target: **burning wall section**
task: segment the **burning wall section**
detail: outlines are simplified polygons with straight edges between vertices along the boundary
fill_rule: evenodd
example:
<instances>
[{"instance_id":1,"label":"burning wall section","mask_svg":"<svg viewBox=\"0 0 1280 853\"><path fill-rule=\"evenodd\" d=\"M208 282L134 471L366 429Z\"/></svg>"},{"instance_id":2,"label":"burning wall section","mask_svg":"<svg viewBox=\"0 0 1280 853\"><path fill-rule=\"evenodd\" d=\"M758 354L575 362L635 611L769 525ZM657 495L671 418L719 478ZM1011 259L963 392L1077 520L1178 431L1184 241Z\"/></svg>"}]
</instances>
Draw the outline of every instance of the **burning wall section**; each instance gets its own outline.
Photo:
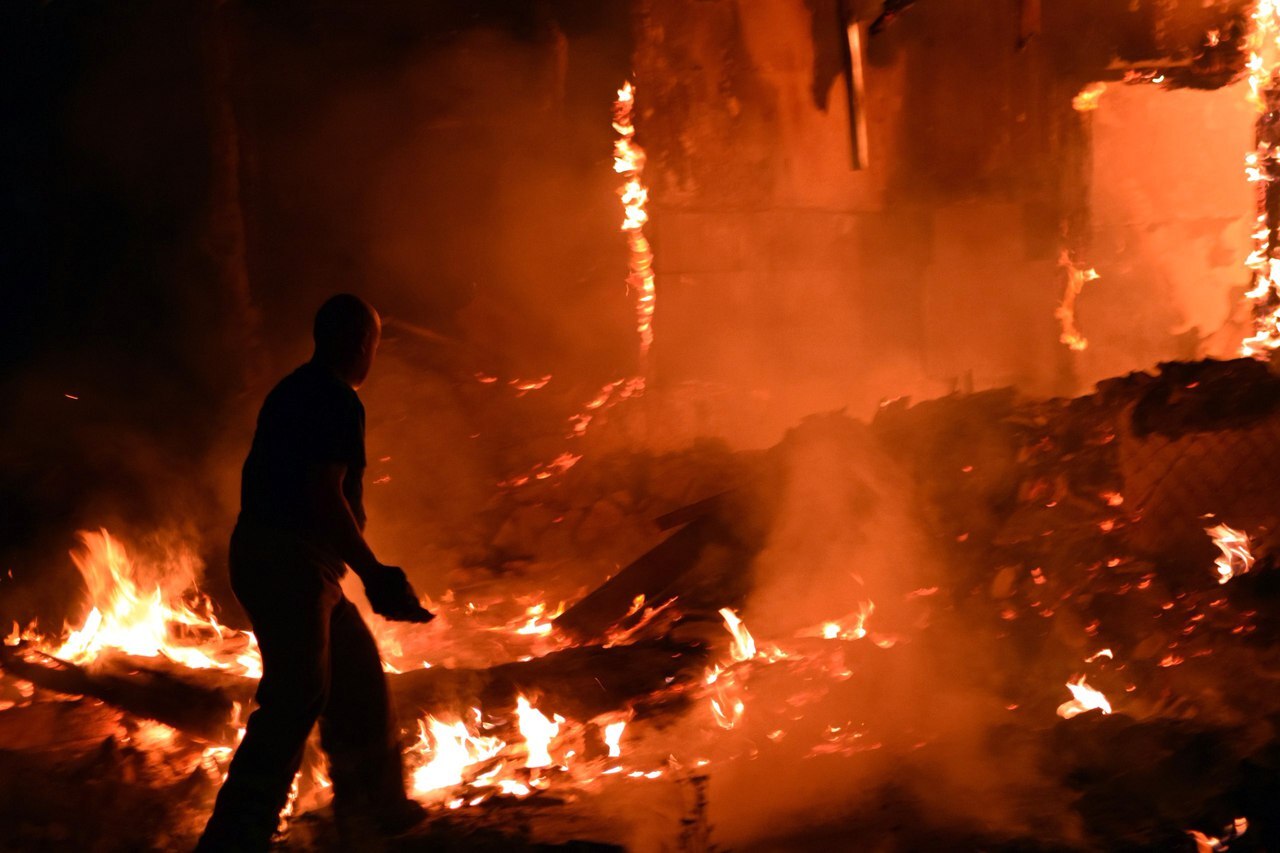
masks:
<instances>
[{"instance_id":1,"label":"burning wall section","mask_svg":"<svg viewBox=\"0 0 1280 853\"><path fill-rule=\"evenodd\" d=\"M885 396L1015 384L1034 393L1078 394L1099 378L1175 358L1233 354L1247 323L1233 325L1234 338L1198 348L1223 322L1250 279L1243 267L1253 206L1239 172L1252 130L1243 92L1218 88L1246 76L1249 3L993 3L953 0L892 6L896 15L866 38L864 117L870 138L869 169L850 169L851 122L842 66L846 35L835 2L738 2L676 3L654 0L638 5L637 70L653 180L652 232L663 289L654 360L667 418L687 436L716 432L764 444L804 413L848 404L867 414ZM1239 143L1215 147L1225 159L1198 172L1205 191L1176 198L1164 189L1189 183L1176 175L1201 168L1202 148L1129 112L1102 117L1073 110L1072 101L1090 83L1151 85L1153 99L1167 86L1199 88L1163 112L1175 127L1229 115ZM1055 316L1068 273L1058 264L1063 251L1080 270L1095 268L1103 278L1078 300L1078 328L1095 346L1092 352L1063 351ZM1117 131L1127 152L1157 174L1148 185L1135 170L1115 175ZM1217 288L1189 293L1206 274ZM1219 106L1182 108L1198 98Z\"/></svg>"}]
</instances>

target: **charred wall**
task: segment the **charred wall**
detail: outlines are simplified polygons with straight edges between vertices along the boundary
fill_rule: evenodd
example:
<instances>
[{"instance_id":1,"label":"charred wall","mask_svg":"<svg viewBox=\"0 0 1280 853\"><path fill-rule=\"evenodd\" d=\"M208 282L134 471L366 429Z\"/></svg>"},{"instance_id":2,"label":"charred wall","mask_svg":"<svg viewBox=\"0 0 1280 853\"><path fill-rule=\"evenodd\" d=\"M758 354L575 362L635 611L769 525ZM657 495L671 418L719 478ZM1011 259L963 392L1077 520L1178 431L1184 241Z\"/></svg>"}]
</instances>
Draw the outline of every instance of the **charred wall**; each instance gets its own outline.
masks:
<instances>
[{"instance_id":1,"label":"charred wall","mask_svg":"<svg viewBox=\"0 0 1280 853\"><path fill-rule=\"evenodd\" d=\"M1058 260L1063 249L1087 257L1091 241L1091 120L1072 109L1072 99L1087 83L1166 69L1166 85L1218 87L1241 71L1242 4L1141 4L949 1L854 5L868 23L889 6L898 12L868 40L865 71L870 167L850 169L850 123L841 58L845 38L837 3L794 0L652 0L641 5L636 59L642 104L642 141L649 147L655 191L654 238L659 270L658 369L671 419L691 434L718 430L748 442L765 441L805 412L848 405L863 413L884 397L1011 384L1039 393L1071 393L1088 380L1184 353L1168 327L1159 328L1143 348L1128 348L1084 369L1060 343L1054 313L1066 283ZM1205 32L1217 28L1220 43L1206 48ZM692 402L709 395L718 402L711 408Z\"/></svg>"}]
</instances>

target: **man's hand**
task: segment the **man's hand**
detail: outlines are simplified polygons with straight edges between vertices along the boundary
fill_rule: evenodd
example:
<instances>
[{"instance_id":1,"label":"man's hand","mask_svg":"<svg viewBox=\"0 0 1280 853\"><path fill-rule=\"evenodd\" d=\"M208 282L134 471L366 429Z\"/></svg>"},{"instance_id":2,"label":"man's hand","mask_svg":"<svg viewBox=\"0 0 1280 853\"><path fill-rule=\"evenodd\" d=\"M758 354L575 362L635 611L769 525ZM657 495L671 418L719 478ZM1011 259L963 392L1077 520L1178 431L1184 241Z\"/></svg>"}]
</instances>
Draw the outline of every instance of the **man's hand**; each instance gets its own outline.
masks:
<instances>
[{"instance_id":1,"label":"man's hand","mask_svg":"<svg viewBox=\"0 0 1280 853\"><path fill-rule=\"evenodd\" d=\"M408 581L402 569L393 566L379 565L375 571L369 572L363 577L366 595L375 613L389 620L421 623L425 623L434 619L434 614L422 607L417 595Z\"/></svg>"}]
</instances>

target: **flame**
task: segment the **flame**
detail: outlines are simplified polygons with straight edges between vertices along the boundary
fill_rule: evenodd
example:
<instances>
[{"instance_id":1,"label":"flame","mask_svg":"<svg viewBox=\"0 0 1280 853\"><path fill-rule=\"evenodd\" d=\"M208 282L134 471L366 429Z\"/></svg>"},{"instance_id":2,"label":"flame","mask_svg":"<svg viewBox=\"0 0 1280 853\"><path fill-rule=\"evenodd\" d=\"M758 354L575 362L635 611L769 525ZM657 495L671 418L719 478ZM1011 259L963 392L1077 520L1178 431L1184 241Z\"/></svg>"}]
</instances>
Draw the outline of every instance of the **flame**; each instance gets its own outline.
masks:
<instances>
[{"instance_id":1,"label":"flame","mask_svg":"<svg viewBox=\"0 0 1280 853\"><path fill-rule=\"evenodd\" d=\"M1254 563L1249 536L1245 532L1236 530L1224 524L1205 529L1222 553L1215 561L1219 584L1225 584L1237 575L1248 572Z\"/></svg>"},{"instance_id":2,"label":"flame","mask_svg":"<svg viewBox=\"0 0 1280 853\"><path fill-rule=\"evenodd\" d=\"M167 594L159 581L147 585L142 579L146 573L130 559L124 546L104 529L96 533L80 532L82 549L70 553L88 588L91 608L82 625L72 631L50 655L76 663L91 661L108 648L140 657L163 657L188 667L198 669L220 669L255 678L261 676L261 659L252 633L231 631L217 622L208 599L195 593L194 583L196 560L189 552L180 551L167 566L150 574L166 580L168 588L182 587L177 594ZM225 641L244 637L241 651L227 651ZM184 636L201 638L200 645L179 642ZM194 606L183 600L195 594Z\"/></svg>"},{"instance_id":3,"label":"flame","mask_svg":"<svg viewBox=\"0 0 1280 853\"><path fill-rule=\"evenodd\" d=\"M1277 68L1280 64L1280 4L1275 0L1258 0L1250 16L1254 25L1246 40L1246 46L1250 53L1247 63L1249 92L1248 98L1258 112L1267 112L1265 93L1273 85Z\"/></svg>"},{"instance_id":4,"label":"flame","mask_svg":"<svg viewBox=\"0 0 1280 853\"><path fill-rule=\"evenodd\" d=\"M1272 151L1270 143L1258 134L1255 149L1247 154L1245 160L1246 179L1256 187L1256 226L1252 235L1255 246L1245 262L1253 283L1244 298L1252 305L1253 333L1245 338L1240 347L1240 354L1247 357L1268 357L1280 344L1280 273L1267 210L1266 194L1276 163L1276 152ZM1280 4L1275 0L1257 0L1251 13L1252 27L1245 42L1249 55L1247 66L1248 99L1258 113L1260 126L1270 110L1267 103L1268 94L1275 89L1276 73L1280 66Z\"/></svg>"},{"instance_id":5,"label":"flame","mask_svg":"<svg viewBox=\"0 0 1280 853\"><path fill-rule=\"evenodd\" d=\"M710 704L713 717L718 725L725 730L732 730L741 719L745 711L745 703L741 698L731 673L727 673L719 664L707 668L704 677L705 683L713 689Z\"/></svg>"},{"instance_id":6,"label":"flame","mask_svg":"<svg viewBox=\"0 0 1280 853\"><path fill-rule=\"evenodd\" d=\"M1075 310L1077 301L1086 283L1099 279L1100 275L1093 269L1078 268L1071 259L1069 254L1065 249L1060 253L1059 266L1067 272L1067 282L1062 302L1055 311L1055 317L1061 322L1062 330L1060 341L1074 351L1082 351L1087 348L1088 342L1076 326Z\"/></svg>"},{"instance_id":7,"label":"flame","mask_svg":"<svg viewBox=\"0 0 1280 853\"><path fill-rule=\"evenodd\" d=\"M243 708L241 702L233 702L230 725L235 728L236 732L233 743L206 747L202 752L201 764L209 774L218 777L220 782L225 780L231 759L235 749L245 736L245 724L242 718Z\"/></svg>"},{"instance_id":8,"label":"flame","mask_svg":"<svg viewBox=\"0 0 1280 853\"><path fill-rule=\"evenodd\" d=\"M17 646L25 642L40 642L42 638L38 631L36 622L32 621L25 629L21 628L18 622L14 621L12 624L12 631L3 639L3 644L7 646Z\"/></svg>"},{"instance_id":9,"label":"flame","mask_svg":"<svg viewBox=\"0 0 1280 853\"><path fill-rule=\"evenodd\" d=\"M1072 108L1079 112L1086 112L1098 109L1100 99L1107 87L1105 82L1094 82L1085 86L1072 100Z\"/></svg>"},{"instance_id":10,"label":"flame","mask_svg":"<svg viewBox=\"0 0 1280 853\"><path fill-rule=\"evenodd\" d=\"M673 597L654 607L644 607L644 596L640 595L635 598L624 619L631 617L643 607L643 612L639 620L630 627L610 629L607 633L604 645L606 648L623 644L654 621L658 615L674 605L679 597Z\"/></svg>"},{"instance_id":11,"label":"flame","mask_svg":"<svg viewBox=\"0 0 1280 853\"><path fill-rule=\"evenodd\" d=\"M409 762L418 764L412 771L412 790L415 795L421 796L460 785L470 769L497 756L506 745L501 738L476 734L462 721L447 723L429 715L419 721L419 740L408 752ZM472 711L477 727L480 719L480 710L473 707Z\"/></svg>"},{"instance_id":12,"label":"flame","mask_svg":"<svg viewBox=\"0 0 1280 853\"><path fill-rule=\"evenodd\" d=\"M744 661L755 657L757 651L754 639L742 621L732 609L726 607L718 610L724 620L727 628L733 639L731 650L732 657L736 661Z\"/></svg>"},{"instance_id":13,"label":"flame","mask_svg":"<svg viewBox=\"0 0 1280 853\"><path fill-rule=\"evenodd\" d=\"M745 705L739 696L718 694L711 699L711 706L714 717L718 725L726 730L731 730L740 722L745 710Z\"/></svg>"},{"instance_id":14,"label":"flame","mask_svg":"<svg viewBox=\"0 0 1280 853\"><path fill-rule=\"evenodd\" d=\"M635 294L637 325L642 365L653 342L652 323L656 301L652 251L643 229L648 220L647 210L648 190L642 181L646 156L643 148L636 144L633 117L635 101L634 86L627 80L619 91L613 109L613 127L618 135L614 145L614 170L625 179L619 193L623 211L622 230L626 236L629 252L628 288Z\"/></svg>"},{"instance_id":15,"label":"flame","mask_svg":"<svg viewBox=\"0 0 1280 853\"><path fill-rule=\"evenodd\" d=\"M1104 694L1086 684L1085 675L1080 675L1065 684L1075 698L1060 705L1056 713L1065 719L1070 719L1075 716L1090 710L1099 709L1104 714L1112 713L1111 705Z\"/></svg>"},{"instance_id":16,"label":"flame","mask_svg":"<svg viewBox=\"0 0 1280 853\"><path fill-rule=\"evenodd\" d=\"M562 600L554 611L547 613L547 603L541 602L530 606L526 611L527 621L515 630L516 634L527 635L548 636L554 628L554 620L560 616L565 611L565 605Z\"/></svg>"},{"instance_id":17,"label":"flame","mask_svg":"<svg viewBox=\"0 0 1280 853\"><path fill-rule=\"evenodd\" d=\"M634 122L635 91L631 81L625 81L612 107L612 126L618 135L613 145L613 168L624 180L617 192L624 212L620 228L628 245L628 274L626 280L628 291L634 295L637 334L639 338L639 375L614 380L606 384L582 409L569 418L569 439L582 438L599 412L625 400L643 394L646 386L648 355L654 339L653 320L656 303L656 293L653 251L643 229L649 218L646 208L650 193L643 180L646 157L644 149L635 142L636 129ZM499 483L502 488L520 487L536 480L544 480L567 471L581 459L581 455L564 452L553 461L536 465L526 473L512 477ZM520 394L545 386L551 379L549 375L536 380L513 380L508 383ZM479 373L475 377L485 384L497 383L497 377Z\"/></svg>"},{"instance_id":18,"label":"flame","mask_svg":"<svg viewBox=\"0 0 1280 853\"><path fill-rule=\"evenodd\" d=\"M1210 853L1229 849L1229 843L1242 836L1247 832L1249 825L1247 818L1243 817L1237 817L1225 829L1222 838L1207 835L1198 831L1192 830L1186 833L1195 841L1197 853Z\"/></svg>"},{"instance_id":19,"label":"flame","mask_svg":"<svg viewBox=\"0 0 1280 853\"><path fill-rule=\"evenodd\" d=\"M615 721L604 726L602 732L603 739L608 749L608 757L613 758L617 758L621 756L621 751L620 740L622 735L628 724L627 720Z\"/></svg>"},{"instance_id":20,"label":"flame","mask_svg":"<svg viewBox=\"0 0 1280 853\"><path fill-rule=\"evenodd\" d=\"M865 601L860 603L857 611L838 620L834 620L823 623L820 627L807 629L800 632L797 636L817 636L830 640L838 639L847 640L858 640L867 636L866 622L869 616L875 612L875 602ZM929 594L923 591L918 591L911 596Z\"/></svg>"},{"instance_id":21,"label":"flame","mask_svg":"<svg viewBox=\"0 0 1280 853\"><path fill-rule=\"evenodd\" d=\"M526 765L530 769L550 766L553 762L549 750L550 744L559 732L561 724L565 722L564 718L554 714L554 721L548 718L530 704L530 702L522 695L518 697L516 710L519 730L525 740L528 753Z\"/></svg>"}]
</instances>

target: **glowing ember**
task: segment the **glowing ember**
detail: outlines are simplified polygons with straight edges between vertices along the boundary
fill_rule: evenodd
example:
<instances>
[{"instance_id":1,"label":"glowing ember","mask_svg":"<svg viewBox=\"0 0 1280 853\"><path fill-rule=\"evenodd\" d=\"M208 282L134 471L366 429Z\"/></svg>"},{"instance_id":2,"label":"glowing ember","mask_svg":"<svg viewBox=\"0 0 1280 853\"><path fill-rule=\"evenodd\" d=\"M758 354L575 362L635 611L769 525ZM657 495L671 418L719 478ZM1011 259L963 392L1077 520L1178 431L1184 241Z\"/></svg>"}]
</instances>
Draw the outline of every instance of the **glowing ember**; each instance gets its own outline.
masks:
<instances>
[{"instance_id":1,"label":"glowing ember","mask_svg":"<svg viewBox=\"0 0 1280 853\"><path fill-rule=\"evenodd\" d=\"M819 636L825 639L859 640L867 636L866 622L869 616L875 612L875 602L866 601L861 603L857 611L838 620L834 620L823 623L819 628L802 630L797 636ZM913 597L919 594L928 594L920 590L908 597Z\"/></svg>"},{"instance_id":2,"label":"glowing ember","mask_svg":"<svg viewBox=\"0 0 1280 853\"><path fill-rule=\"evenodd\" d=\"M645 381L642 375L628 379L619 379L606 384L594 398L583 406L583 410L570 417L568 421L571 427L568 438L577 438L583 436L598 412L632 397L641 395L645 388Z\"/></svg>"},{"instance_id":3,"label":"glowing ember","mask_svg":"<svg viewBox=\"0 0 1280 853\"><path fill-rule=\"evenodd\" d=\"M562 453L550 462L537 464L527 473L499 483L499 487L516 487L524 485L534 480L544 480L568 470L578 463L582 458L581 454L575 454L567 451Z\"/></svg>"},{"instance_id":4,"label":"glowing ember","mask_svg":"<svg viewBox=\"0 0 1280 853\"><path fill-rule=\"evenodd\" d=\"M551 742L560 731L560 725L565 722L564 718L554 714L554 721L548 718L530 704L524 696L518 696L516 712L519 730L525 740L528 753L526 767L531 768L547 767L553 763L549 750Z\"/></svg>"},{"instance_id":5,"label":"glowing ember","mask_svg":"<svg viewBox=\"0 0 1280 853\"><path fill-rule=\"evenodd\" d=\"M1255 561L1250 549L1251 544L1248 535L1223 524L1205 530L1222 553L1215 561L1219 584L1224 584L1237 575L1248 572Z\"/></svg>"},{"instance_id":6,"label":"glowing ember","mask_svg":"<svg viewBox=\"0 0 1280 853\"><path fill-rule=\"evenodd\" d=\"M1070 719L1077 715L1091 710L1098 709L1104 714L1112 713L1111 705L1105 696L1099 691L1087 685L1085 676L1081 675L1067 682L1066 686L1073 695L1073 699L1060 705L1056 713L1065 719Z\"/></svg>"},{"instance_id":7,"label":"glowing ember","mask_svg":"<svg viewBox=\"0 0 1280 853\"><path fill-rule=\"evenodd\" d=\"M1074 351L1082 351L1088 347L1087 339L1083 336L1076 325L1076 303L1086 283L1099 279L1099 274L1093 269L1078 268L1071 259L1067 250L1062 250L1058 265L1066 271L1067 281L1062 303L1055 310L1055 316L1063 326L1059 341Z\"/></svg>"}]
</instances>

